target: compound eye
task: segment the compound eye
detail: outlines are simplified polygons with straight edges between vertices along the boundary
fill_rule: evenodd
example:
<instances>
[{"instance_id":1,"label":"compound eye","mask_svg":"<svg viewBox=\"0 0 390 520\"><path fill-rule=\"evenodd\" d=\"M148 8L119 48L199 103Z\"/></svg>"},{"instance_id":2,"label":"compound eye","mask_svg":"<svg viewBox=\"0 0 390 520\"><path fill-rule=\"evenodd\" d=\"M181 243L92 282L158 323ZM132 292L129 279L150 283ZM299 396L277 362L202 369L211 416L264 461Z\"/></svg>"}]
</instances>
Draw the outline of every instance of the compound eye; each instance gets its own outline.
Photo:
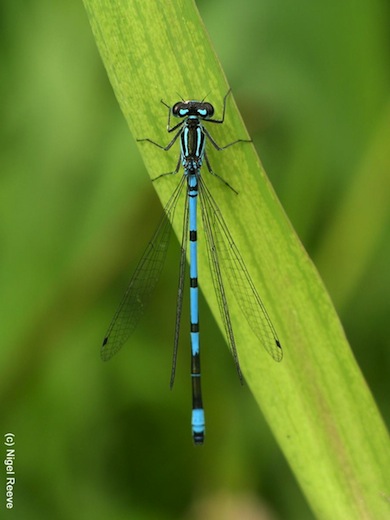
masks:
<instances>
[{"instance_id":1,"label":"compound eye","mask_svg":"<svg viewBox=\"0 0 390 520\"><path fill-rule=\"evenodd\" d=\"M203 119L206 119L210 117L214 114L214 110L213 106L209 103L201 102L203 103L199 103L197 109L196 107L196 112L199 117Z\"/></svg>"},{"instance_id":2,"label":"compound eye","mask_svg":"<svg viewBox=\"0 0 390 520\"><path fill-rule=\"evenodd\" d=\"M185 117L188 113L188 109L184 103L182 102L177 102L172 108L172 114L176 117Z\"/></svg>"},{"instance_id":3,"label":"compound eye","mask_svg":"<svg viewBox=\"0 0 390 520\"><path fill-rule=\"evenodd\" d=\"M214 114L214 108L212 104L207 102L203 104L204 111L205 110L207 112L206 116L203 117L212 117Z\"/></svg>"}]
</instances>

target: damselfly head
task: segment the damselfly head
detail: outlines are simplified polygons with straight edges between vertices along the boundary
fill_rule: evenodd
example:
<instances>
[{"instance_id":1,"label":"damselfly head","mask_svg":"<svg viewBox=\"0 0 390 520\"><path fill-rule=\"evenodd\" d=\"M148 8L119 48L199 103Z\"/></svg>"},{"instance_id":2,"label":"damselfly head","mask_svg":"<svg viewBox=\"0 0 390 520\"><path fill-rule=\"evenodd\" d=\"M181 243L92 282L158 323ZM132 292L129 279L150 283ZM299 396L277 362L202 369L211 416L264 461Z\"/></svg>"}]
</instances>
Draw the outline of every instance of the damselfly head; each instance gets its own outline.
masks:
<instances>
[{"instance_id":1,"label":"damselfly head","mask_svg":"<svg viewBox=\"0 0 390 520\"><path fill-rule=\"evenodd\" d=\"M187 101L182 101L175 103L172 108L172 114L176 117L182 118L191 116L196 117L202 119L206 119L212 117L214 113L214 108L212 104L204 101L189 100Z\"/></svg>"}]
</instances>

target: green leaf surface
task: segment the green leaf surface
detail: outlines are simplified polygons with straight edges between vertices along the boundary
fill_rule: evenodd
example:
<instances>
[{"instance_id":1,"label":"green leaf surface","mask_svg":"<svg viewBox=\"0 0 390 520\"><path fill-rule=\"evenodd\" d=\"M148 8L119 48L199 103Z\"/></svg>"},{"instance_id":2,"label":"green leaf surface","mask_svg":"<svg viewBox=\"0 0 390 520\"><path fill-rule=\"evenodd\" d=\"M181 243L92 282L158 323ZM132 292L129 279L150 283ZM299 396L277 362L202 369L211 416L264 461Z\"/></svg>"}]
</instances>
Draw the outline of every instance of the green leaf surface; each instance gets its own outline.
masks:
<instances>
[{"instance_id":1,"label":"green leaf surface","mask_svg":"<svg viewBox=\"0 0 390 520\"><path fill-rule=\"evenodd\" d=\"M222 152L210 150L210 159L216 172L224 177L240 193L237 197L213 178L207 180L275 326L284 349L283 363L275 363L260 345L241 316L239 308L232 302L233 322L243 374L317 517L328 519L381 519L389 516L390 457L387 431L351 351L340 323L323 283L293 230L266 177L252 145L239 145ZM184 99L201 99L206 96L216 107L216 117L221 113L223 98L229 87L199 15L193 2L84 0L95 38L117 99L135 139L147 137L165 145L170 138L165 131L167 112L160 99L172 105L181 95ZM174 169L177 161L178 148L166 153L140 142L139 148L152 178ZM232 97L228 104L225 124L211 130L220 145L248 136ZM222 327L207 265L206 254L203 250L200 260L200 284L207 301ZM167 201L178 178L167 178L154 184L163 204ZM174 230L180 235L179 218Z\"/></svg>"}]
</instances>

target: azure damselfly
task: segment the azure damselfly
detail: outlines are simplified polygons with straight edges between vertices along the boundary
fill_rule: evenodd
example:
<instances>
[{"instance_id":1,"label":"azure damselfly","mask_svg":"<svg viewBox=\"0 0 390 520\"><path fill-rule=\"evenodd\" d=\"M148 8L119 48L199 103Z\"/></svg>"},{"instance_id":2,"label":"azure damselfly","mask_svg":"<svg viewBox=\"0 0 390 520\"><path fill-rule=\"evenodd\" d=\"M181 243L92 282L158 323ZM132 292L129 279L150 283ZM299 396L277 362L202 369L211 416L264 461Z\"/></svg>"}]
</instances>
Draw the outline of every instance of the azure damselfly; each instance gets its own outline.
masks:
<instances>
[{"instance_id":1,"label":"azure damselfly","mask_svg":"<svg viewBox=\"0 0 390 520\"><path fill-rule=\"evenodd\" d=\"M197 235L197 202L199 197L202 219L213 283L227 338L241 383L242 377L225 287L226 279L248 323L266 350L276 362L282 360L282 348L274 327L220 211L201 174L201 168L204 160L210 173L216 177L226 186L237 193L226 181L212 170L206 151L206 139L218 150L224 150L233 145L252 141L240 139L220 147L203 124L208 123L223 124L229 90L224 98L222 119L213 119L214 107L209 102L192 100L176 102L172 108L163 101L168 110L167 132L177 132L167 146L163 146L149 139L139 139L138 141L148 142L167 152L180 138L180 156L174 172L160 174L155 180L167 175L178 174L181 164L185 172L164 209L164 215L154 235L136 268L127 290L110 324L101 349L102 360L108 360L120 349L134 330L150 299L161 273L166 256L174 213L185 185L187 194L185 200L177 298L173 356L170 385L174 386L185 279L187 243L189 237L190 247L190 321L192 400L192 436L195 444L204 444L205 422L201 386L198 298ZM182 120L171 127L171 115Z\"/></svg>"}]
</instances>

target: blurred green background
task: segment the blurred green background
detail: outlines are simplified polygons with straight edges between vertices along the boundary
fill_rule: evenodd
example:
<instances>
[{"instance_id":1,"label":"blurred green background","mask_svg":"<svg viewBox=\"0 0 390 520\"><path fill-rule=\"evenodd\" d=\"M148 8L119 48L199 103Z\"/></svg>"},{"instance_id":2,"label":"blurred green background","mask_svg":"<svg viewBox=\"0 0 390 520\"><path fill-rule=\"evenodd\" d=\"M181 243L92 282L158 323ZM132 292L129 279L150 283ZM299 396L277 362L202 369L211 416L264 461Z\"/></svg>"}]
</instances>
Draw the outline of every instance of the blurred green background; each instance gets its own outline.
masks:
<instances>
[{"instance_id":1,"label":"blurred green background","mask_svg":"<svg viewBox=\"0 0 390 520\"><path fill-rule=\"evenodd\" d=\"M161 208L113 94L98 55L81 1L62 2L7 0L0 5L1 76L0 269L1 305L0 393L2 438L10 430L16 437L14 510L5 512L4 470L0 473L2 517L24 518L93 519L301 519L313 517L247 387L241 388L223 339L203 301L201 311L204 339L204 393L208 423L206 444L201 449L192 446L189 422L190 406L189 350L184 320L176 383L171 393L169 385L177 277L177 250L173 248L154 300L128 346L107 365L98 357L101 341L132 271L158 221ZM389 4L383 0L308 2L204 0L197 3L269 177L293 225L323 277L338 310L355 355L386 421L390 416L388 396L390 253L389 210L390 71ZM219 104L210 92L209 101Z\"/></svg>"}]
</instances>

